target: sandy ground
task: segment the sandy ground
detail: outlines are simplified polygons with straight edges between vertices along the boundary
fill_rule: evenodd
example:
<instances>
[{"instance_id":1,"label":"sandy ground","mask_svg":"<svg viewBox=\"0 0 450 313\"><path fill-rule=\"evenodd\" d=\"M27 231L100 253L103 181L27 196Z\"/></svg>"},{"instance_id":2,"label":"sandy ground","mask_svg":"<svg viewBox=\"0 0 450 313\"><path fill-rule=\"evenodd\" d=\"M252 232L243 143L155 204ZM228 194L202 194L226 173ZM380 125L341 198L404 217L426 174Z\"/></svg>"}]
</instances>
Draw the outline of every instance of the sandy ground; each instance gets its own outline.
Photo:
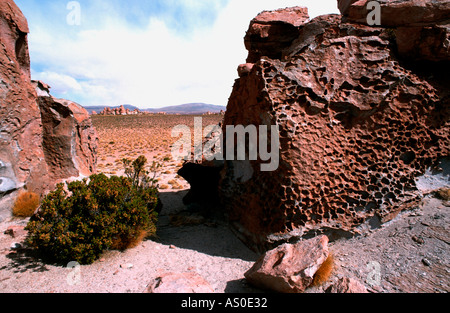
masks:
<instances>
[{"instance_id":1,"label":"sandy ground","mask_svg":"<svg viewBox=\"0 0 450 313\"><path fill-rule=\"evenodd\" d=\"M204 277L218 293L231 292L251 292L256 291L245 283L243 275L258 257L241 243L222 222L211 222L206 225L175 227L170 225L168 215L185 209L181 200L186 191L161 194L165 206L159 221L157 238L144 241L138 247L123 252L111 251L104 254L101 260L91 265L78 268L70 268L45 264L34 256L32 252L26 249L15 250L10 247L15 243L20 243L24 238L13 238L3 233L10 225L25 225L27 220L18 220L0 223L0 292L13 293L87 293L142 293L151 281L159 275L166 272L184 272L195 271Z\"/></svg>"},{"instance_id":2,"label":"sandy ground","mask_svg":"<svg viewBox=\"0 0 450 313\"><path fill-rule=\"evenodd\" d=\"M23 248L14 250L12 246L23 241L24 237L14 238L3 233L10 225L25 225L27 220L11 220L0 224L0 292L11 293L139 293L143 292L151 281L159 275L166 272L198 272L211 284L217 293L245 293L262 292L247 285L243 275L254 263L258 257L238 240L223 222L216 220L207 220L200 225L176 227L169 223L169 215L185 210L181 200L187 191L162 193L162 199L165 206L159 221L158 237L144 241L136 248L123 252L112 251L104 254L101 260L89 266L74 268L45 264L31 251ZM311 288L306 292L313 293L322 292L334 281L343 276L356 278L365 284L371 292L450 292L450 263L449 252L450 236L448 227L450 219L448 203L429 196L423 200L422 205L413 211L406 212L391 222L365 236L351 239L343 239L330 243L330 249L335 257L335 269L329 280L322 286Z\"/></svg>"}]
</instances>

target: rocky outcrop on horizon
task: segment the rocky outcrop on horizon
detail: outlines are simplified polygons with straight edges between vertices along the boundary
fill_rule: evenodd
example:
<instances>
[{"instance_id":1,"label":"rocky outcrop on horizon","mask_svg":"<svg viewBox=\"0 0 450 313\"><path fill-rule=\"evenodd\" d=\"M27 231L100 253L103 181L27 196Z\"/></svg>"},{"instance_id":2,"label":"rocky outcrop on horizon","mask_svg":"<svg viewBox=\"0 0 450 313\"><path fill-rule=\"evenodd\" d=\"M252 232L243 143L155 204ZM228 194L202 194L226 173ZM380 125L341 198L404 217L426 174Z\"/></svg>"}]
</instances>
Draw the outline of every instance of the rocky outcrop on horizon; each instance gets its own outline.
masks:
<instances>
[{"instance_id":1,"label":"rocky outcrop on horizon","mask_svg":"<svg viewBox=\"0 0 450 313\"><path fill-rule=\"evenodd\" d=\"M145 114L138 109L133 110L127 109L122 105L118 108L115 108L105 107L104 110L97 114L100 115L115 115L113 116L120 115L134 115Z\"/></svg>"},{"instance_id":2,"label":"rocky outcrop on horizon","mask_svg":"<svg viewBox=\"0 0 450 313\"><path fill-rule=\"evenodd\" d=\"M324 15L309 21L306 9L291 8L262 13L251 22L245 41L249 54L248 63L238 67L239 75L230 98L224 120L224 125L278 125L280 135L280 167L274 172L260 172L261 161L226 161L219 187L220 195L233 228L240 238L255 250L264 251L283 242L307 238L323 233L333 239L361 234L391 220L404 210L413 208L422 197L416 186L416 178L422 175L430 168L438 169L440 159L450 156L450 116L448 28L442 27L442 20L448 18L448 14L436 8L447 5L448 1L433 1L433 6L417 5L418 1L380 1L384 12L396 12L383 17L381 26L367 26L361 18L354 16L354 6L363 7L368 1L338 1L344 15ZM439 29L440 37L412 44L402 41L405 25L400 17L408 12L415 12L415 23L424 23L416 29L422 34ZM401 49L409 45L414 52L406 52Z\"/></svg>"},{"instance_id":3,"label":"rocky outcrop on horizon","mask_svg":"<svg viewBox=\"0 0 450 313\"><path fill-rule=\"evenodd\" d=\"M37 92L30 76L30 61L27 36L29 32L27 21L23 14L12 0L0 1L0 189L0 219L9 214L18 190L25 188L40 195L52 188L61 180L88 174L95 171L97 137L86 111L78 105L65 100L54 99L48 92L48 86L43 83L37 83L40 87Z\"/></svg>"}]
</instances>

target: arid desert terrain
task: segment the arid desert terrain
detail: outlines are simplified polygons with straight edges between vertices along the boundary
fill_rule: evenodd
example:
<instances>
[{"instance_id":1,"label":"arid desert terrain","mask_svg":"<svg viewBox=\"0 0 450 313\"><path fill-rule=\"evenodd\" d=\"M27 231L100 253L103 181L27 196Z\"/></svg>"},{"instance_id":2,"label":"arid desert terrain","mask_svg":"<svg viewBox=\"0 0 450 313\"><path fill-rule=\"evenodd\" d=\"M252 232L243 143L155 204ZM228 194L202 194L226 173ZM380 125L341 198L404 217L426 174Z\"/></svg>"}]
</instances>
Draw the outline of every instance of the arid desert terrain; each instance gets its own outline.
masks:
<instances>
[{"instance_id":1,"label":"arid desert terrain","mask_svg":"<svg viewBox=\"0 0 450 313\"><path fill-rule=\"evenodd\" d=\"M29 219L13 219L0 224L0 291L5 292L58 293L111 292L116 293L143 292L154 278L166 272L196 272L206 279L217 293L265 292L253 287L245 280L244 274L259 257L235 237L228 227L226 222L218 216L204 218L197 215L185 214L186 208L182 201L190 185L176 173L182 164L171 160L170 147L176 139L171 137L172 127L182 124L193 126L193 116L154 115L146 116L92 117L99 134L99 171L111 175L118 175L124 172L120 160L145 155L150 162L155 161L163 165L157 172L164 207L159 219L156 237L148 238L136 247L123 252L115 251L106 252L100 260L91 265L82 266L77 273L73 268L49 264L42 260L39 255L22 245L26 232L21 230ZM322 292L339 277L353 277L364 283L370 292L450 292L449 269L449 248L450 238L448 230L449 217L448 213L449 203L429 194L416 209L407 212L377 230L371 231L368 235L347 240L343 239L330 243L330 250L334 258L332 274L323 284L305 290L310 293ZM204 116L205 125L220 122L221 116ZM6 229L16 228L15 237L5 234ZM180 215L183 219L173 219Z\"/></svg>"}]
</instances>

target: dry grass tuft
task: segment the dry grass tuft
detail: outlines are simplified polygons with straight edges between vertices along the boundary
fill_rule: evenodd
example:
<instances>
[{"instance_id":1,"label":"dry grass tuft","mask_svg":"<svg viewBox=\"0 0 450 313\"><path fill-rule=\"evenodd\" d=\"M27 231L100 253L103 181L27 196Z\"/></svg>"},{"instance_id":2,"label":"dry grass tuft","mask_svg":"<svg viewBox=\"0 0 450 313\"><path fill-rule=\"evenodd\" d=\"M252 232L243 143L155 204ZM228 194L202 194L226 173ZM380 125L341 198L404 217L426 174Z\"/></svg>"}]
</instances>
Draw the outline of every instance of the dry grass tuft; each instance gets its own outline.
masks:
<instances>
[{"instance_id":1,"label":"dry grass tuft","mask_svg":"<svg viewBox=\"0 0 450 313\"><path fill-rule=\"evenodd\" d=\"M440 199L441 198L443 200L450 201L450 188L444 188L440 189L437 193Z\"/></svg>"},{"instance_id":2,"label":"dry grass tuft","mask_svg":"<svg viewBox=\"0 0 450 313\"><path fill-rule=\"evenodd\" d=\"M313 281L312 286L318 286L324 284L330 277L333 271L334 267L334 255L330 254L327 259L322 265L316 273Z\"/></svg>"},{"instance_id":3,"label":"dry grass tuft","mask_svg":"<svg viewBox=\"0 0 450 313\"><path fill-rule=\"evenodd\" d=\"M14 205L13 211L13 215L16 217L25 218L33 216L33 215L38 208L40 204L40 198L38 194L32 192L26 191L21 191L18 196Z\"/></svg>"},{"instance_id":4,"label":"dry grass tuft","mask_svg":"<svg viewBox=\"0 0 450 313\"><path fill-rule=\"evenodd\" d=\"M137 247L146 238L149 236L149 231L145 230L139 230L136 236L131 236L115 238L111 247L114 250L124 251L130 249Z\"/></svg>"}]
</instances>

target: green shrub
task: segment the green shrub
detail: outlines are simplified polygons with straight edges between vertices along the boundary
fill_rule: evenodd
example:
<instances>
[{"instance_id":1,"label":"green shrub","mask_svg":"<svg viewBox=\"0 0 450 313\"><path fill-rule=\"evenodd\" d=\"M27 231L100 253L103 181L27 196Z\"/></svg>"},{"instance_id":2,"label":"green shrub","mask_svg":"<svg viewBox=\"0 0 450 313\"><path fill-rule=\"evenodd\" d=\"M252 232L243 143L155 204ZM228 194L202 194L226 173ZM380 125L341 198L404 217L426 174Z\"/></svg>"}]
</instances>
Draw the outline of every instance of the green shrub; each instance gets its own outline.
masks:
<instances>
[{"instance_id":1,"label":"green shrub","mask_svg":"<svg viewBox=\"0 0 450 313\"><path fill-rule=\"evenodd\" d=\"M123 250L134 245L145 236L156 233L157 210L160 205L157 189L153 188L146 188L134 185L130 178L113 176L109 178L103 174L90 176L89 180L78 181L67 184L68 193L64 188L64 184L59 184L55 191L49 193L44 199L39 210L30 220L26 228L29 232L27 243L59 262L77 261L81 264L90 264L97 260L104 251L111 249Z\"/></svg>"}]
</instances>

